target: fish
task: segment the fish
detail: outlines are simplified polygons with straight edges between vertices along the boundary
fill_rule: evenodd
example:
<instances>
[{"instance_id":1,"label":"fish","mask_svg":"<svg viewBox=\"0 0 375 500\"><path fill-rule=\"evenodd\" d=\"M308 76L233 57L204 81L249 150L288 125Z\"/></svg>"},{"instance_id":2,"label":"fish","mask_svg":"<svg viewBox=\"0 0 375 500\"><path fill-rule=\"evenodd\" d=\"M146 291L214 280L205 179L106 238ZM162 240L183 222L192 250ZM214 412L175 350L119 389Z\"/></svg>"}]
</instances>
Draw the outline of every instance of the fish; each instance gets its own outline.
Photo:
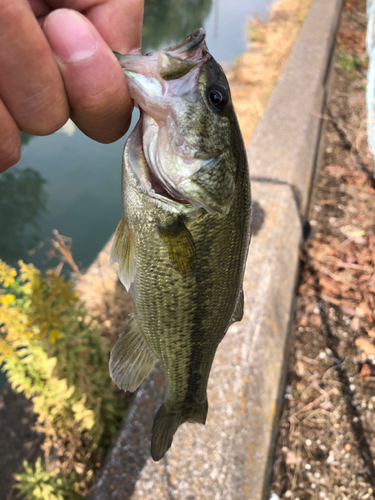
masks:
<instances>
[{"instance_id":1,"label":"fish","mask_svg":"<svg viewBox=\"0 0 375 500\"><path fill-rule=\"evenodd\" d=\"M231 98L229 85L223 70L208 51L204 30L200 27L180 43L166 49L146 54L117 55L126 78L129 92L140 112L140 119L126 142L123 155L122 180L123 214L117 227L110 260L119 264L119 278L132 297L135 311L128 317L124 328L111 352L109 366L111 378L118 387L126 391L135 391L153 368L157 359L161 360L166 382L165 400L155 415L151 436L151 455L154 461L160 460L170 447L177 428L186 421L205 424L208 409L207 386L209 375L217 348L232 323L242 319L244 306L243 278L251 231L251 197L249 172L245 148Z\"/></svg>"}]
</instances>

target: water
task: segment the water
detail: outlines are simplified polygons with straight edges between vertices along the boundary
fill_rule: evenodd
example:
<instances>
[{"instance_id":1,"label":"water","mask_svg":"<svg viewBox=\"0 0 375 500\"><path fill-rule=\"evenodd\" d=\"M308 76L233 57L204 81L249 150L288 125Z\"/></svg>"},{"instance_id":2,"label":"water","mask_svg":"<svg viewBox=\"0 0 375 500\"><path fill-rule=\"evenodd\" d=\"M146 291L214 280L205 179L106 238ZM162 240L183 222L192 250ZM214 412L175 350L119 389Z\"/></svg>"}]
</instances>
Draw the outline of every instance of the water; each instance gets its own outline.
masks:
<instances>
[{"instance_id":1,"label":"water","mask_svg":"<svg viewBox=\"0 0 375 500\"><path fill-rule=\"evenodd\" d=\"M0 257L10 264L15 264L19 258L32 263L43 270L57 260L48 260L47 251L51 249L46 238L51 237L54 228L61 234L71 237L73 241L73 256L80 268L87 268L115 230L122 211L120 185L121 160L125 137L110 145L99 144L86 137L69 121L61 130L47 137L22 136L22 158L16 166L0 176ZM246 19L257 14L265 17L270 0L170 0L146 0L143 40L143 52L161 48L178 42L200 25L206 30L209 50L219 62L229 62L246 50ZM139 117L133 115L133 125Z\"/></svg>"}]
</instances>

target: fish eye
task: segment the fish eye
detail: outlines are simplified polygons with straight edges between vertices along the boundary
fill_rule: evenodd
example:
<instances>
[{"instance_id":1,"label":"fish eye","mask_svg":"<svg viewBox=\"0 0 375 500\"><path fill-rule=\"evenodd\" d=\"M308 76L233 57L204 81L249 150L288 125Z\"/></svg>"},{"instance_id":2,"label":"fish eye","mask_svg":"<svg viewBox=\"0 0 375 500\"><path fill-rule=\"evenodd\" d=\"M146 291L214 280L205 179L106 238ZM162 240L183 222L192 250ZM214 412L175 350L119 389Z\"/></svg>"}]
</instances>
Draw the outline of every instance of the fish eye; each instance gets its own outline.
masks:
<instances>
[{"instance_id":1,"label":"fish eye","mask_svg":"<svg viewBox=\"0 0 375 500\"><path fill-rule=\"evenodd\" d=\"M226 90L223 86L219 85L214 85L210 87L209 87L207 91L207 95L209 102L213 105L216 110L221 111L225 108L228 102L229 98L228 94Z\"/></svg>"}]
</instances>

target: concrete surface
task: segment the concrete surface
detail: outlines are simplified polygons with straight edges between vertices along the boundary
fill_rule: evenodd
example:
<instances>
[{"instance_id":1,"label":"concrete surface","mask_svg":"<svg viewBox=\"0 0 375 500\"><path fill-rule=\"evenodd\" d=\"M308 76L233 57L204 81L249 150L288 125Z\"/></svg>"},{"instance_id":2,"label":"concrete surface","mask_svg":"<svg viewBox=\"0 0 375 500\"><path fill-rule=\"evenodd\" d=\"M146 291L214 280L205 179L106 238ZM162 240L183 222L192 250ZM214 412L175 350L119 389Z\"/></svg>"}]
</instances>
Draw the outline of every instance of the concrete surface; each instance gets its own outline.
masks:
<instances>
[{"instance_id":1,"label":"concrete surface","mask_svg":"<svg viewBox=\"0 0 375 500\"><path fill-rule=\"evenodd\" d=\"M164 499L195 500L234 500L241 499L260 500L269 498L269 483L279 410L283 395L298 267L298 251L301 240L303 222L307 212L319 147L331 59L341 10L341 0L313 0L313 4L283 72L248 149L254 204L254 233L244 278L245 308L243 320L231 327L219 347L211 373L208 388L209 411L206 426L185 423L177 431L171 449L159 463L153 462L149 455L150 433L155 412L163 398L163 376L159 366L143 383L132 404L90 496L92 500L122 499L159 500Z\"/></svg>"}]
</instances>

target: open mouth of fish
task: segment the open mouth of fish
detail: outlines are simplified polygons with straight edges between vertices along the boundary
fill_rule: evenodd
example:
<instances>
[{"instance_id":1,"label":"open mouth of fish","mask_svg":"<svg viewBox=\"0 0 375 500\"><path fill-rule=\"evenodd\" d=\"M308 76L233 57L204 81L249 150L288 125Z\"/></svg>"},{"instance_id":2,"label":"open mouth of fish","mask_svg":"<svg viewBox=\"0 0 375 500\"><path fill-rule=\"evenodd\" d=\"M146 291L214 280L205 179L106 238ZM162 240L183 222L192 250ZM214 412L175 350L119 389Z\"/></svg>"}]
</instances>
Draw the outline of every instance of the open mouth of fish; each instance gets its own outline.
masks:
<instances>
[{"instance_id":1,"label":"open mouth of fish","mask_svg":"<svg viewBox=\"0 0 375 500\"><path fill-rule=\"evenodd\" d=\"M154 173L150 165L146 162L148 169L147 173L148 175L148 185L145 186L147 191L150 196L159 199L161 198L168 202L172 202L174 204L190 205L191 203L186 199L180 196L173 196L172 189L167 190L163 183L162 183Z\"/></svg>"},{"instance_id":2,"label":"open mouth of fish","mask_svg":"<svg viewBox=\"0 0 375 500\"><path fill-rule=\"evenodd\" d=\"M192 181L189 176L176 185L171 182L164 173L159 172L162 168L159 161L154 157L150 160L150 150L145 145L143 129L145 122L141 119L137 125L133 133L136 137L128 139L137 143L131 149L137 153L137 159L131 162L132 170L137 179L139 184L147 193L151 197L168 204L177 205L183 205L186 207L204 208L208 213L213 213L212 209L203 203L182 195L180 190L183 185ZM182 162L193 165L193 170L199 172L207 172L216 166L220 160L219 156L208 160L192 160L180 157L180 163ZM141 108L141 114L144 114ZM153 153L156 152L154 147Z\"/></svg>"}]
</instances>

